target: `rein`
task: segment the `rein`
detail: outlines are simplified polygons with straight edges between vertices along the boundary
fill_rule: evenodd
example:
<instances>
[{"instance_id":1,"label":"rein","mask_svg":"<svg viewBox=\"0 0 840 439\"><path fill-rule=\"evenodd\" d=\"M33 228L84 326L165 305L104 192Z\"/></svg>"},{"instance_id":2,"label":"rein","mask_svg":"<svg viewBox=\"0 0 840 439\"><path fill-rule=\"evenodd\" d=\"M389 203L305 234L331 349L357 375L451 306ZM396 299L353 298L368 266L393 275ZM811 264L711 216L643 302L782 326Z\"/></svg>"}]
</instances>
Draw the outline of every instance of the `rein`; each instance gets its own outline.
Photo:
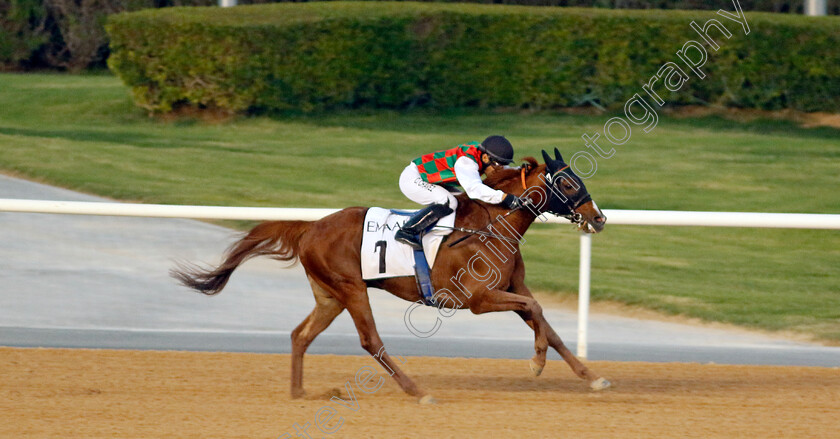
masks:
<instances>
[{"instance_id":1,"label":"rein","mask_svg":"<svg viewBox=\"0 0 840 439\"><path fill-rule=\"evenodd\" d=\"M448 228L456 231L460 231L468 234L449 244L448 247L452 247L475 235L488 236L513 243L517 243L520 241L493 233L484 231L498 221L525 207L525 205L529 204L529 200L524 203L515 209L510 210L500 217L490 222L482 230L469 229L458 227L453 227L439 226L437 227Z\"/></svg>"},{"instance_id":2,"label":"rein","mask_svg":"<svg viewBox=\"0 0 840 439\"><path fill-rule=\"evenodd\" d=\"M448 245L451 247L457 244L474 235L485 236L502 240L512 243L518 243L519 241L515 239L488 232L481 230L469 229L460 227L456 227L438 226L438 227L450 229L454 231L458 231L470 234L470 235L465 236L454 242Z\"/></svg>"}]
</instances>

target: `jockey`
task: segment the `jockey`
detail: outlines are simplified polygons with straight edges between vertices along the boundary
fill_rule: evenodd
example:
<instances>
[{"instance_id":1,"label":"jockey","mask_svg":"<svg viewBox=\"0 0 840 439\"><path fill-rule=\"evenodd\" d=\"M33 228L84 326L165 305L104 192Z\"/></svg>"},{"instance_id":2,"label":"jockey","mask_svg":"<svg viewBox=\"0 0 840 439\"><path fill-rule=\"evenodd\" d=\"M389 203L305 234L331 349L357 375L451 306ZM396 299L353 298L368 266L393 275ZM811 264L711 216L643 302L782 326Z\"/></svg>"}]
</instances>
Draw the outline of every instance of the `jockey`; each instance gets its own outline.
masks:
<instances>
[{"instance_id":1,"label":"jockey","mask_svg":"<svg viewBox=\"0 0 840 439\"><path fill-rule=\"evenodd\" d=\"M515 196L486 186L481 179L481 175L491 166L502 166L512 162L514 153L511 143L503 136L494 135L488 137L482 142L470 142L448 150L440 151L424 155L412 161L403 171L399 180L399 186L404 195L413 201L428 206L413 214L395 235L396 240L419 250L422 248L421 239L424 232L442 218L441 225L454 226L454 219L457 201L453 194L443 185L459 184L471 199L476 199L491 204L500 204L509 209L519 207L519 199Z\"/></svg>"}]
</instances>

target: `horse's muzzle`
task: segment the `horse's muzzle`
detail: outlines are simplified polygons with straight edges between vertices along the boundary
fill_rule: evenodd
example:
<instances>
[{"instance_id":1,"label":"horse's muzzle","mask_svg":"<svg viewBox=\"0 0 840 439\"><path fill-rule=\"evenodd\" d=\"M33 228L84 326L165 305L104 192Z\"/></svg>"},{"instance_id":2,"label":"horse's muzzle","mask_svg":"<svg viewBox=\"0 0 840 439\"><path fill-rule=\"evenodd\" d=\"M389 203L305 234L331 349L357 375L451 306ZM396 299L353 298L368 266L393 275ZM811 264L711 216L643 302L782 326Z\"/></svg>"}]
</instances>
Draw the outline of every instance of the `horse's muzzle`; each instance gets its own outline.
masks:
<instances>
[{"instance_id":1,"label":"horse's muzzle","mask_svg":"<svg viewBox=\"0 0 840 439\"><path fill-rule=\"evenodd\" d=\"M589 233L598 233L602 231L606 224L607 218L593 200L584 205L581 213L583 217L583 221L580 226L580 230Z\"/></svg>"}]
</instances>

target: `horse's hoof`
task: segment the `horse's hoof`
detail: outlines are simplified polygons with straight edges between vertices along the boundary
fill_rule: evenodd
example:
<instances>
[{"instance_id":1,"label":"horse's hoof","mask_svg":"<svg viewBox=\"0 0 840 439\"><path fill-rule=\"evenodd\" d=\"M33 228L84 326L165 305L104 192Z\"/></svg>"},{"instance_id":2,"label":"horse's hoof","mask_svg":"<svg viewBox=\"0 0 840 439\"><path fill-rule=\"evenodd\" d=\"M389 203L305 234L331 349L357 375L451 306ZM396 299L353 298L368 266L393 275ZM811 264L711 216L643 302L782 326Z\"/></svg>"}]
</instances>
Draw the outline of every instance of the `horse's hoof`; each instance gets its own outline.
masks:
<instances>
[{"instance_id":1,"label":"horse's hoof","mask_svg":"<svg viewBox=\"0 0 840 439\"><path fill-rule=\"evenodd\" d=\"M604 390L611 387L612 386L611 382L603 378L598 379L590 382L589 384L590 388L594 391L599 391Z\"/></svg>"},{"instance_id":2,"label":"horse's hoof","mask_svg":"<svg viewBox=\"0 0 840 439\"><path fill-rule=\"evenodd\" d=\"M530 369L535 376L540 376L543 370L544 366L540 366L532 359L531 358L529 365Z\"/></svg>"},{"instance_id":3,"label":"horse's hoof","mask_svg":"<svg viewBox=\"0 0 840 439\"><path fill-rule=\"evenodd\" d=\"M294 399L299 399L303 398L306 394L305 391L301 390L297 391L292 391L291 394L291 398Z\"/></svg>"},{"instance_id":4,"label":"horse's hoof","mask_svg":"<svg viewBox=\"0 0 840 439\"><path fill-rule=\"evenodd\" d=\"M341 390L338 388L334 388L325 392L321 397L321 399L325 399L330 400L333 398L337 398L346 399L346 397L342 395Z\"/></svg>"},{"instance_id":5,"label":"horse's hoof","mask_svg":"<svg viewBox=\"0 0 840 439\"><path fill-rule=\"evenodd\" d=\"M419 404L422 405L430 405L437 404L437 402L435 398L430 395L425 395L419 399Z\"/></svg>"}]
</instances>

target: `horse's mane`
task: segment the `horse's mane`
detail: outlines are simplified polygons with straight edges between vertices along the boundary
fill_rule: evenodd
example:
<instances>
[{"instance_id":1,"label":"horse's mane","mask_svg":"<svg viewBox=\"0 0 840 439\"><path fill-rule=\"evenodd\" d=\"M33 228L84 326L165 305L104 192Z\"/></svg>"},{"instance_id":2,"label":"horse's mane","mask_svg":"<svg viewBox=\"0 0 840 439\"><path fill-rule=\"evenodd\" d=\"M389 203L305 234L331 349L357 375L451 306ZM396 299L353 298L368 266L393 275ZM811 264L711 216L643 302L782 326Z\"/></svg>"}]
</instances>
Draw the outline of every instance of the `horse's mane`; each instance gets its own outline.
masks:
<instances>
[{"instance_id":1,"label":"horse's mane","mask_svg":"<svg viewBox=\"0 0 840 439\"><path fill-rule=\"evenodd\" d=\"M517 167L518 168L504 168L495 172L484 180L484 184L495 189L500 189L499 186L512 179L516 179L520 178L521 168ZM526 167L526 176L530 175L530 173L534 171L538 165L537 159L529 156L522 159L526 162L522 165Z\"/></svg>"}]
</instances>

